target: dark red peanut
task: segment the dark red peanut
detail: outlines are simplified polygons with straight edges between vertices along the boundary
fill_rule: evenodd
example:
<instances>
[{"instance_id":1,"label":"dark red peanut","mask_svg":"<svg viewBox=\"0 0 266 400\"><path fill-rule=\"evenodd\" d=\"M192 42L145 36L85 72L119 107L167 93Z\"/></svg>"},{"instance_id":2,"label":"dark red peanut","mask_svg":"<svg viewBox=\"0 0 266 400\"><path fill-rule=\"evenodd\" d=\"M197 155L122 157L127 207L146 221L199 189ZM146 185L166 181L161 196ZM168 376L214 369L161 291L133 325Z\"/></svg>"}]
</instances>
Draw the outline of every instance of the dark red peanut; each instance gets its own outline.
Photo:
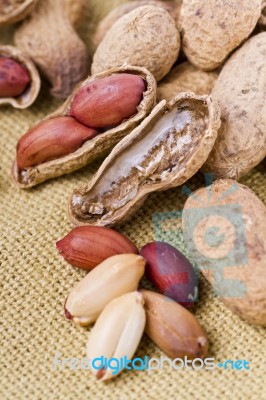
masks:
<instances>
[{"instance_id":1,"label":"dark red peanut","mask_svg":"<svg viewBox=\"0 0 266 400\"><path fill-rule=\"evenodd\" d=\"M125 74L116 74L96 80L85 85L79 90L73 100L69 114L85 125L96 128L107 128L119 125L124 120L128 119L137 113L137 108L143 98L143 94L146 89L146 84L142 77L136 75L124 73Z\"/></svg>"},{"instance_id":2,"label":"dark red peanut","mask_svg":"<svg viewBox=\"0 0 266 400\"><path fill-rule=\"evenodd\" d=\"M184 306L189 308L197 298L197 277L191 264L183 254L174 247L167 243L161 242L151 242L143 247L140 252L140 255L144 257L147 262L146 264L145 275L161 293L173 299Z\"/></svg>"},{"instance_id":3,"label":"dark red peanut","mask_svg":"<svg viewBox=\"0 0 266 400\"><path fill-rule=\"evenodd\" d=\"M23 136L22 136L17 145L17 164L20 169L24 169L30 167L65 156L75 151L82 146L82 144L96 136L98 132L81 124L71 117L58 117L43 121L42 121L31 129Z\"/></svg>"},{"instance_id":4,"label":"dark red peanut","mask_svg":"<svg viewBox=\"0 0 266 400\"><path fill-rule=\"evenodd\" d=\"M30 76L26 68L22 65L16 61L10 58L4 57L0 57L0 97L16 97L22 94L25 90L29 84L31 80Z\"/></svg>"},{"instance_id":5,"label":"dark red peanut","mask_svg":"<svg viewBox=\"0 0 266 400\"><path fill-rule=\"evenodd\" d=\"M114 255L123 254L138 254L138 250L134 244L125 236L113 230L104 227L85 226L81 227L76 227L71 231L61 240L56 243L57 248L66 261L75 266L82 269L88 270L92 269L106 259Z\"/></svg>"}]
</instances>

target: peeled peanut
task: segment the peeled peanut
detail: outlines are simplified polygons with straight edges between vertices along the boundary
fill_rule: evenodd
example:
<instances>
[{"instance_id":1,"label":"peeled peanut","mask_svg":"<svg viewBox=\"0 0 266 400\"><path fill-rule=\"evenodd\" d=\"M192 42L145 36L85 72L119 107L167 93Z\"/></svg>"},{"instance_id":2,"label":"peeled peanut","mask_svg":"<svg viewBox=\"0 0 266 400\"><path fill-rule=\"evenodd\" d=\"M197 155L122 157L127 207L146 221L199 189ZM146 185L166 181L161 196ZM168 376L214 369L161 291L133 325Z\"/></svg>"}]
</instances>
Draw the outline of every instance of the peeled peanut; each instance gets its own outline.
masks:
<instances>
[{"instance_id":1,"label":"peeled peanut","mask_svg":"<svg viewBox=\"0 0 266 400\"><path fill-rule=\"evenodd\" d=\"M144 273L145 261L141 256L134 254L120 254L108 258L90 272L73 288L68 297L65 304L65 315L68 319L72 319L77 325L86 326L96 321L101 312L110 301L124 294L137 290L139 282Z\"/></svg>"},{"instance_id":2,"label":"peeled peanut","mask_svg":"<svg viewBox=\"0 0 266 400\"><path fill-rule=\"evenodd\" d=\"M63 156L71 153L78 149L86 141L96 136L98 132L95 130L82 125L73 118L69 117L55 117L41 122L27 132L19 141L17 145L17 163L19 168L22 169L43 163Z\"/></svg>"},{"instance_id":3,"label":"peeled peanut","mask_svg":"<svg viewBox=\"0 0 266 400\"><path fill-rule=\"evenodd\" d=\"M16 61L10 58L4 57L0 57L0 97L15 97L21 95L25 90L31 81L30 76L26 68Z\"/></svg>"},{"instance_id":4,"label":"peeled peanut","mask_svg":"<svg viewBox=\"0 0 266 400\"><path fill-rule=\"evenodd\" d=\"M55 244L57 248L66 261L75 266L82 269L88 270L92 269L106 259L114 255L121 254L137 254L138 250L134 244L125 236L113 230L104 227L85 226L81 227L77 227L73 229L62 239Z\"/></svg>"},{"instance_id":5,"label":"peeled peanut","mask_svg":"<svg viewBox=\"0 0 266 400\"><path fill-rule=\"evenodd\" d=\"M140 292L132 292L123 295L111 301L103 310L91 332L87 346L87 357L91 360L103 357L107 359L113 358L120 359L124 357L128 359L132 358L138 346L144 331L146 318L143 305L144 301ZM115 371L111 367L106 368L99 366L92 366L91 370L97 379L104 381L112 379L124 369L122 367Z\"/></svg>"},{"instance_id":6,"label":"peeled peanut","mask_svg":"<svg viewBox=\"0 0 266 400\"><path fill-rule=\"evenodd\" d=\"M142 77L136 75L124 73L125 74L115 74L86 84L78 91L72 102L69 114L85 125L96 128L105 128L118 125L123 121L138 113L137 108L143 98L143 94L146 89L146 85Z\"/></svg>"}]
</instances>

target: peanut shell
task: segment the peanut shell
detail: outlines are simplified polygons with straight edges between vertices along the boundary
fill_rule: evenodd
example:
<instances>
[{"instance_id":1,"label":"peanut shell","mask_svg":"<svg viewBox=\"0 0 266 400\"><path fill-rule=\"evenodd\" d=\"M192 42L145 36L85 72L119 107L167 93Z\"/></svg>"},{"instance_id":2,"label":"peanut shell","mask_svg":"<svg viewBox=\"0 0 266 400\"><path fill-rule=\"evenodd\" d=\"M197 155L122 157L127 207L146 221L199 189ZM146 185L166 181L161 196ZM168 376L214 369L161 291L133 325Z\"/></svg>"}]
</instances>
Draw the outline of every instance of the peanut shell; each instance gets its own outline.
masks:
<instances>
[{"instance_id":1,"label":"peanut shell","mask_svg":"<svg viewBox=\"0 0 266 400\"><path fill-rule=\"evenodd\" d=\"M29 57L25 55L22 51L13 46L0 46L0 57L7 57L13 59L18 62L26 68L29 74L31 79L31 83L21 95L17 97L12 97L0 98L0 106L10 105L15 108L20 109L24 109L30 106L36 99L39 93L41 85L41 82L39 74L34 64Z\"/></svg>"},{"instance_id":2,"label":"peanut shell","mask_svg":"<svg viewBox=\"0 0 266 400\"><path fill-rule=\"evenodd\" d=\"M197 96L192 93L182 93L168 103L164 100L156 106L148 117L133 131L117 145L103 163L94 177L88 185L78 188L73 192L69 204L69 215L71 220L78 225L94 225L99 226L112 225L128 218L139 208L147 197L149 193L168 189L181 185L197 172L207 158L214 144L220 124L220 114L218 109L208 96Z\"/></svg>"},{"instance_id":3,"label":"peanut shell","mask_svg":"<svg viewBox=\"0 0 266 400\"><path fill-rule=\"evenodd\" d=\"M178 56L180 48L180 37L173 19L168 12L159 7L149 6L142 6L119 18L110 29L99 45L94 55L92 69L93 74L101 72L112 67L118 67L125 63L146 68L152 73L157 81L161 80L170 70Z\"/></svg>"},{"instance_id":4,"label":"peanut shell","mask_svg":"<svg viewBox=\"0 0 266 400\"><path fill-rule=\"evenodd\" d=\"M232 55L223 68L210 96L218 103L221 110L221 114L222 122L215 145L203 169L205 171L213 173L216 178L229 178L238 179L247 173L264 159L266 155L266 103L265 99L266 87L266 65L265 61L266 53L266 31L251 38L239 49Z\"/></svg>"},{"instance_id":5,"label":"peanut shell","mask_svg":"<svg viewBox=\"0 0 266 400\"><path fill-rule=\"evenodd\" d=\"M262 0L261 11L261 15L259 19L258 24L261 30L266 30L266 0Z\"/></svg>"},{"instance_id":6,"label":"peanut shell","mask_svg":"<svg viewBox=\"0 0 266 400\"><path fill-rule=\"evenodd\" d=\"M119 18L125 15L139 7L149 5L160 7L168 11L175 21L177 27L181 5L181 0L175 1L146 0L145 0L135 0L118 6L111 11L99 24L93 39L93 41L96 48L100 43L108 31Z\"/></svg>"},{"instance_id":7,"label":"peanut shell","mask_svg":"<svg viewBox=\"0 0 266 400\"><path fill-rule=\"evenodd\" d=\"M72 8L62 0L39 0L36 7L31 15L17 29L15 33L15 43L20 48L34 61L40 70L52 85L51 94L56 97L66 99L77 84L89 74L89 57L86 46L76 33L71 23L71 18L67 15L67 11L71 12ZM75 21L78 16L75 15Z\"/></svg>"},{"instance_id":8,"label":"peanut shell","mask_svg":"<svg viewBox=\"0 0 266 400\"><path fill-rule=\"evenodd\" d=\"M252 32L256 25L261 13L261 0L232 0L228 1L212 0L207 1L197 0L183 0L180 15L180 29L182 40L183 49L189 61L196 67L205 70L212 70L218 67L234 49L238 47Z\"/></svg>"},{"instance_id":9,"label":"peanut shell","mask_svg":"<svg viewBox=\"0 0 266 400\"><path fill-rule=\"evenodd\" d=\"M61 116L68 115L72 102L79 89L88 83L103 77L111 76L112 74L125 72L135 74L143 77L147 84L147 88L143 95L143 99L138 108L138 113L116 127L109 129L86 142L76 151L66 156L26 169L28 170L19 171L16 161L14 164L12 174L16 185L20 188L30 188L47 180L53 178L69 173L81 168L107 152L126 135L136 127L154 107L156 94L156 83L152 75L145 69L137 67L124 66L119 68L114 68L94 76L88 78L76 86L75 90L62 106L54 113L47 117L47 119Z\"/></svg>"},{"instance_id":10,"label":"peanut shell","mask_svg":"<svg viewBox=\"0 0 266 400\"><path fill-rule=\"evenodd\" d=\"M157 93L157 100L158 102L164 99L168 101L175 97L179 93L183 91L191 91L198 95L206 95L210 94L215 82L219 75L219 71L212 71L208 72L197 69L188 62L183 63L173 68L167 76L158 84Z\"/></svg>"},{"instance_id":11,"label":"peanut shell","mask_svg":"<svg viewBox=\"0 0 266 400\"><path fill-rule=\"evenodd\" d=\"M186 241L196 262L203 274L215 289L217 296L235 313L252 324L266 326L266 271L265 267L266 251L266 207L249 188L229 179L215 181L210 187L199 189L186 201L183 213L183 229ZM199 217L198 221L194 220L196 213Z\"/></svg>"},{"instance_id":12,"label":"peanut shell","mask_svg":"<svg viewBox=\"0 0 266 400\"><path fill-rule=\"evenodd\" d=\"M0 26L13 24L22 20L29 14L30 14L33 9L35 6L37 0L1 0L0 7Z\"/></svg>"}]
</instances>

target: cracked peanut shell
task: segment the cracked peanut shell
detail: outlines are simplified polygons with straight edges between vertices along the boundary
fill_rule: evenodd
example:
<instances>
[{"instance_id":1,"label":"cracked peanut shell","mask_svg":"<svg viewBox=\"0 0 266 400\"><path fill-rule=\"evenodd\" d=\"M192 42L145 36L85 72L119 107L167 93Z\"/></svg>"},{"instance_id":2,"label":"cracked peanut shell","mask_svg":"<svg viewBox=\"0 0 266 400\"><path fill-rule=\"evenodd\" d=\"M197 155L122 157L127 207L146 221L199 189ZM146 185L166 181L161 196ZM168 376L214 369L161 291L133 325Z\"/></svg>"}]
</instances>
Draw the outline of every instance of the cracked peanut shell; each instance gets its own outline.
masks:
<instances>
[{"instance_id":1,"label":"cracked peanut shell","mask_svg":"<svg viewBox=\"0 0 266 400\"><path fill-rule=\"evenodd\" d=\"M0 26L8 25L13 24L22 20L28 15L31 13L35 6L37 0L1 0L0 5Z\"/></svg>"},{"instance_id":2,"label":"cracked peanut shell","mask_svg":"<svg viewBox=\"0 0 266 400\"><path fill-rule=\"evenodd\" d=\"M39 93L41 85L40 77L36 67L29 57L20 50L13 46L7 46L3 45L5 46L0 46L0 57L5 57L10 58L16 61L20 64L25 67L30 77L30 84L26 88L22 94L16 97L10 97L0 98L0 106L10 105L15 108L20 109L24 109L28 107L33 104L37 97Z\"/></svg>"},{"instance_id":3,"label":"cracked peanut shell","mask_svg":"<svg viewBox=\"0 0 266 400\"><path fill-rule=\"evenodd\" d=\"M109 30L98 47L94 55L92 67L92 74L98 73L112 67L120 66L125 63L147 68L154 76L157 81L161 80L170 70L178 56L180 48L180 36L173 19L168 12L159 7L149 6L142 6L119 18Z\"/></svg>"},{"instance_id":4,"label":"cracked peanut shell","mask_svg":"<svg viewBox=\"0 0 266 400\"><path fill-rule=\"evenodd\" d=\"M265 100L266 86L266 65L265 61L266 53L266 31L251 38L231 56L223 68L210 96L218 103L221 110L221 118L222 122L215 145L209 156L207 161L203 168L204 172L210 172L214 174L216 178L227 178L238 179L244 175L261 162L266 155L266 104Z\"/></svg>"},{"instance_id":5,"label":"cracked peanut shell","mask_svg":"<svg viewBox=\"0 0 266 400\"><path fill-rule=\"evenodd\" d=\"M147 82L147 88L143 95L143 99L138 107L138 113L133 116L119 125L104 132L99 134L86 142L76 151L63 157L34 166L21 171L19 169L16 161L14 162L12 172L13 178L17 187L25 189L30 188L45 181L74 171L81 168L96 159L96 158L105 154L126 135L134 129L150 112L155 105L156 97L156 83L151 73L144 68L125 66L118 68L114 68L91 77L78 84L72 94L66 101L57 111L46 118L47 119L68 115L73 101L77 92L84 86L93 81L119 73L131 73L142 77Z\"/></svg>"},{"instance_id":6,"label":"cracked peanut shell","mask_svg":"<svg viewBox=\"0 0 266 400\"><path fill-rule=\"evenodd\" d=\"M234 49L238 47L243 41L249 37L256 25L261 13L261 0L232 0L228 1L214 0L205 1L199 0L183 0L180 15L180 29L182 40L182 47L188 59L195 67L205 70L212 70L218 67Z\"/></svg>"},{"instance_id":7,"label":"cracked peanut shell","mask_svg":"<svg viewBox=\"0 0 266 400\"><path fill-rule=\"evenodd\" d=\"M191 251L191 255L206 278L212 285L218 297L235 313L252 324L266 326L266 271L265 267L266 253L266 207L262 202L249 188L230 179L216 180L210 187L199 189L189 197L185 204L182 219L184 236ZM200 217L197 222L195 218L196 214Z\"/></svg>"},{"instance_id":8,"label":"cracked peanut shell","mask_svg":"<svg viewBox=\"0 0 266 400\"><path fill-rule=\"evenodd\" d=\"M206 160L214 144L220 124L220 111L208 96L197 96L192 93L182 93L168 103L164 100L155 107L150 115L133 131L116 146L105 160L89 184L76 189L71 196L69 203L69 217L75 224L82 225L109 226L129 218L142 204L151 192L166 190L181 185L196 173Z\"/></svg>"}]
</instances>

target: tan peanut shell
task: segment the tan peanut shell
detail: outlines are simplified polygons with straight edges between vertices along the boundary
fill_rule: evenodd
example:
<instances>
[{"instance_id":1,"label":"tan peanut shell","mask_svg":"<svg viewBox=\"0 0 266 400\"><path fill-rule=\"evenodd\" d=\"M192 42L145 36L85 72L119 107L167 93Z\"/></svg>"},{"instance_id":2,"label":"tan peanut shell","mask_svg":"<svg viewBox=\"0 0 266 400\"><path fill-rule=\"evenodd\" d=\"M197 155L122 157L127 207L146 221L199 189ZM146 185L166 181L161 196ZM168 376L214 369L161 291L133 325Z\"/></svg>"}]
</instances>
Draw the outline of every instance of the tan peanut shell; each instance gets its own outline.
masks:
<instances>
[{"instance_id":1,"label":"tan peanut shell","mask_svg":"<svg viewBox=\"0 0 266 400\"><path fill-rule=\"evenodd\" d=\"M32 58L41 71L52 85L51 94L56 97L64 99L68 97L75 86L78 83L88 75L89 71L89 58L86 46L79 37L71 24L67 11L71 11L71 7L67 7L63 0L39 0L36 7L30 17L25 20L17 29L15 33L15 41L16 45Z\"/></svg>"},{"instance_id":2,"label":"tan peanut shell","mask_svg":"<svg viewBox=\"0 0 266 400\"><path fill-rule=\"evenodd\" d=\"M183 0L180 15L180 29L183 49L189 61L196 67L205 70L212 70L218 67L234 49L238 47L252 32L256 25L261 13L261 0L232 0L228 1L214 0L203 1L201 0Z\"/></svg>"},{"instance_id":3,"label":"tan peanut shell","mask_svg":"<svg viewBox=\"0 0 266 400\"><path fill-rule=\"evenodd\" d=\"M102 226L112 225L128 218L139 208L151 192L161 191L181 185L197 172L206 159L215 141L220 124L220 114L218 109L208 96L197 96L192 93L181 93L168 104L164 100L155 107L150 115L133 131L116 146L105 160L94 177L88 185L76 189L72 195L69 204L69 217L75 224Z\"/></svg>"},{"instance_id":4,"label":"tan peanut shell","mask_svg":"<svg viewBox=\"0 0 266 400\"><path fill-rule=\"evenodd\" d=\"M152 74L143 68L135 67L125 66L118 68L114 68L94 76L88 78L76 86L75 90L62 106L57 111L46 118L48 119L60 116L68 115L73 99L78 91L89 82L117 73L123 73L123 72L135 74L141 76L147 83L147 89L144 93L142 102L138 105L138 113L122 123L118 126L110 129L105 132L100 134L84 143L77 151L61 158L47 162L37 166L28 168L27 170L19 171L16 161L14 164L12 173L15 183L19 188L30 188L47 180L53 178L69 173L81 168L107 152L126 135L134 129L150 112L155 105L156 89L156 83Z\"/></svg>"},{"instance_id":5,"label":"tan peanut shell","mask_svg":"<svg viewBox=\"0 0 266 400\"><path fill-rule=\"evenodd\" d=\"M35 6L37 0L1 0L0 5L0 26L13 24L22 20L29 14L30 14L33 9Z\"/></svg>"},{"instance_id":6,"label":"tan peanut shell","mask_svg":"<svg viewBox=\"0 0 266 400\"><path fill-rule=\"evenodd\" d=\"M262 0L261 13L261 15L258 22L259 26L262 30L266 30L266 0Z\"/></svg>"},{"instance_id":7,"label":"tan peanut shell","mask_svg":"<svg viewBox=\"0 0 266 400\"><path fill-rule=\"evenodd\" d=\"M110 29L99 45L94 55L92 69L93 74L101 72L108 68L121 66L122 64L126 63L147 68L154 76L157 81L161 80L170 70L178 56L180 48L180 37L173 19L168 12L159 7L149 6L142 6L119 18Z\"/></svg>"},{"instance_id":8,"label":"tan peanut shell","mask_svg":"<svg viewBox=\"0 0 266 400\"><path fill-rule=\"evenodd\" d=\"M66 18L68 18L71 23L74 27L78 27L84 15L84 12L86 5L87 0L80 0L76 1L70 0L65 0L64 10Z\"/></svg>"},{"instance_id":9,"label":"tan peanut shell","mask_svg":"<svg viewBox=\"0 0 266 400\"><path fill-rule=\"evenodd\" d=\"M173 68L167 76L158 84L157 91L157 100L158 102L164 99L168 101L175 97L179 93L183 91L191 91L198 95L208 95L210 94L214 84L219 75L219 71L204 71L197 69L192 65L188 62L183 62L185 63L180 64Z\"/></svg>"},{"instance_id":10,"label":"tan peanut shell","mask_svg":"<svg viewBox=\"0 0 266 400\"><path fill-rule=\"evenodd\" d=\"M265 100L266 86L266 65L265 61L266 49L266 31L251 38L239 49L232 55L223 68L214 86L211 96L220 105L222 122L215 145L203 169L204 171L211 172L218 178L229 178L238 179L247 173L264 159L266 155L266 104Z\"/></svg>"},{"instance_id":11,"label":"tan peanut shell","mask_svg":"<svg viewBox=\"0 0 266 400\"><path fill-rule=\"evenodd\" d=\"M119 18L125 15L139 7L149 5L160 7L168 11L175 21L177 26L178 24L179 14L181 6L181 0L175 1L146 0L145 0L135 0L118 6L111 11L99 24L93 39L93 41L96 48L100 43L108 31Z\"/></svg>"},{"instance_id":12,"label":"tan peanut shell","mask_svg":"<svg viewBox=\"0 0 266 400\"><path fill-rule=\"evenodd\" d=\"M186 201L183 213L183 229L186 241L191 250L191 254L204 275L216 290L217 294L232 311L252 324L266 326L266 271L265 267L266 253L266 207L254 193L247 187L229 179L215 181L210 187L199 189ZM206 239L207 235L211 236L211 229L214 229L212 237L222 240L215 245L211 246ZM201 218L196 222L194 216L196 211Z\"/></svg>"},{"instance_id":13,"label":"tan peanut shell","mask_svg":"<svg viewBox=\"0 0 266 400\"><path fill-rule=\"evenodd\" d=\"M17 97L4 98L0 98L0 107L6 105L10 105L15 108L20 109L24 109L30 106L36 99L39 93L41 85L40 77L36 67L29 57L25 55L22 51L13 46L0 46L0 57L8 57L13 59L23 65L27 70L29 74L31 79L31 83L21 95Z\"/></svg>"}]
</instances>

